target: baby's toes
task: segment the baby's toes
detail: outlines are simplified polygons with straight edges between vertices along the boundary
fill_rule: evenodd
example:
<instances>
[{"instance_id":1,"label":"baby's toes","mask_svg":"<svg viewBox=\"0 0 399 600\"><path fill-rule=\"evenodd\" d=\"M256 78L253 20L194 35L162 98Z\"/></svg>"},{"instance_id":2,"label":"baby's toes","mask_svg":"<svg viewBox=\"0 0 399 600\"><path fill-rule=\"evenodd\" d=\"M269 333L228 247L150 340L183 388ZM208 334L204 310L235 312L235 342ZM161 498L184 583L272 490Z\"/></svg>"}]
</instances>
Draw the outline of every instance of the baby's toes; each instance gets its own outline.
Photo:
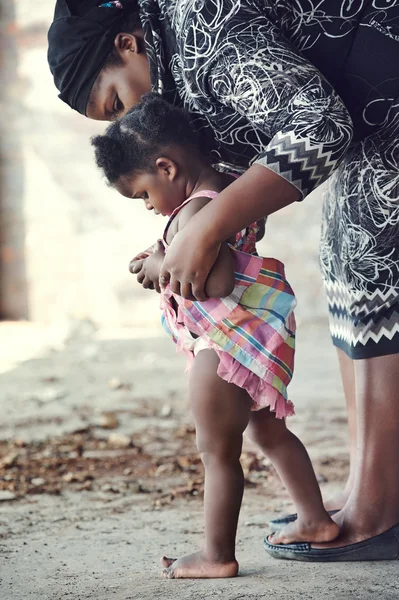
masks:
<instances>
[{"instance_id":1,"label":"baby's toes","mask_svg":"<svg viewBox=\"0 0 399 600\"><path fill-rule=\"evenodd\" d=\"M276 533L269 535L268 539L269 543L276 545L284 543L281 538L281 537L277 531Z\"/></svg>"},{"instance_id":2,"label":"baby's toes","mask_svg":"<svg viewBox=\"0 0 399 600\"><path fill-rule=\"evenodd\" d=\"M165 556L164 555L161 559L161 565L166 568L170 567L176 560L176 559L169 558Z\"/></svg>"},{"instance_id":3,"label":"baby's toes","mask_svg":"<svg viewBox=\"0 0 399 600\"><path fill-rule=\"evenodd\" d=\"M171 579L175 578L175 574L174 570L170 567L163 569L162 574L163 577L166 578Z\"/></svg>"}]
</instances>

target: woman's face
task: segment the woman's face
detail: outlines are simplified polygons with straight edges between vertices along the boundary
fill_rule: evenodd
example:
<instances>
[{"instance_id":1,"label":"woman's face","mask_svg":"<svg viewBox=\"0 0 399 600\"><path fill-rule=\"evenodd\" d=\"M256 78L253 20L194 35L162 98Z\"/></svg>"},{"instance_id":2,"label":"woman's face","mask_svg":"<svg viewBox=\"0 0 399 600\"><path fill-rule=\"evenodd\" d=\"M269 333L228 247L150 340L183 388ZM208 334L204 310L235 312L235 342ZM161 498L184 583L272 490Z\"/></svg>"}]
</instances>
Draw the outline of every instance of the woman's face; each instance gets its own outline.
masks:
<instances>
[{"instance_id":1,"label":"woman's face","mask_svg":"<svg viewBox=\"0 0 399 600\"><path fill-rule=\"evenodd\" d=\"M151 91L151 85L149 63L146 53L140 49L141 45L137 37L124 34L121 44L117 44L118 36L114 42L119 55L120 63L107 67L101 71L93 87L86 111L87 117L96 120L112 121L122 116L139 101L144 94Z\"/></svg>"}]
</instances>

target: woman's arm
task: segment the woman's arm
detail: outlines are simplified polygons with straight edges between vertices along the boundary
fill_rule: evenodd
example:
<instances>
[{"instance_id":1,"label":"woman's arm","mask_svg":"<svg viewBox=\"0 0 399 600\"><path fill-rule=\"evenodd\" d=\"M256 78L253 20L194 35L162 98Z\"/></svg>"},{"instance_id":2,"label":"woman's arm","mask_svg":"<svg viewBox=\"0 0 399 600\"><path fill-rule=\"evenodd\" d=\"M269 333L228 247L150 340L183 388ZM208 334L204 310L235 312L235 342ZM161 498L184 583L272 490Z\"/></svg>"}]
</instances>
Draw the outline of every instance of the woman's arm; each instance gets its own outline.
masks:
<instances>
[{"instance_id":1,"label":"woman's arm","mask_svg":"<svg viewBox=\"0 0 399 600\"><path fill-rule=\"evenodd\" d=\"M201 237L212 243L219 243L223 240L228 238L252 223L279 210L300 199L300 192L291 184L274 172L256 164L219 194L212 204L205 207L202 212L197 214L190 225L190 229L199 228Z\"/></svg>"},{"instance_id":2,"label":"woman's arm","mask_svg":"<svg viewBox=\"0 0 399 600\"><path fill-rule=\"evenodd\" d=\"M198 72L199 90L217 114L218 110L228 124L225 132L219 132L219 140L223 143L223 133L227 141L258 132L258 143L254 144L254 162L247 172L222 192L218 198L192 219L185 231L178 234L170 248L162 269L161 277L171 281L171 288L178 286L184 296L204 299L204 283L223 240L252 223L304 197L329 177L345 155L352 136L352 122L347 110L338 95L317 69L302 56L281 34L277 27L255 11L237 3L235 15L218 20L217 39L207 69L189 62L199 60L196 55L186 58L188 72ZM195 256L191 251L181 253L183 246L189 238L196 249ZM200 20L206 17L193 14L191 20L193 29L201 26ZM207 11L211 14L213 5L207 5Z\"/></svg>"},{"instance_id":3,"label":"woman's arm","mask_svg":"<svg viewBox=\"0 0 399 600\"><path fill-rule=\"evenodd\" d=\"M227 243L223 240L220 246L220 250L205 282L205 295L209 298L220 298L230 295L234 288L235 280L233 258ZM200 214L204 207L210 203L210 199L198 197L192 200L179 212L177 224L177 233L182 231L193 217ZM169 235L170 229L169 230L167 240L170 244L175 236ZM187 246L191 246L189 240ZM178 294L180 290L175 292Z\"/></svg>"},{"instance_id":4,"label":"woman's arm","mask_svg":"<svg viewBox=\"0 0 399 600\"><path fill-rule=\"evenodd\" d=\"M176 234L165 258L160 275L161 286L169 281L171 290L188 299L206 300L207 296L204 284L217 257L222 243L227 239L250 224L298 200L299 196L298 190L284 179L270 170L259 165L255 165L224 190L211 202L191 218L184 229Z\"/></svg>"},{"instance_id":5,"label":"woman's arm","mask_svg":"<svg viewBox=\"0 0 399 600\"><path fill-rule=\"evenodd\" d=\"M352 120L343 102L330 84L312 63L307 60L281 33L278 27L264 16L242 4L234 16L225 19L224 24L220 23L212 60L201 79L201 91L214 107L214 114L220 112L222 119L231 114L228 125L222 131L227 141L244 139L246 134L253 140L254 154L252 161L270 169L296 187L303 198L330 176L345 155L353 135ZM195 29L199 26L198 19L191 25ZM219 138L223 142L220 131Z\"/></svg>"}]
</instances>

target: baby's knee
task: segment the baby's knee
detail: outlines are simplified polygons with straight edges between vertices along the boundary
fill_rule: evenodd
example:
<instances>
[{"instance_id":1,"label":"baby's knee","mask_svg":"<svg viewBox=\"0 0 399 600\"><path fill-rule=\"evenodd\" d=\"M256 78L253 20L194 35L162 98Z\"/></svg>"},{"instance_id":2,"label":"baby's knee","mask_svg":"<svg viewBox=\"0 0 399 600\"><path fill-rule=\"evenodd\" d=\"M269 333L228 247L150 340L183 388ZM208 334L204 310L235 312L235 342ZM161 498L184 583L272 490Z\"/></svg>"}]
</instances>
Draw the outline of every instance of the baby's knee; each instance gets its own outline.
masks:
<instances>
[{"instance_id":1,"label":"baby's knee","mask_svg":"<svg viewBox=\"0 0 399 600\"><path fill-rule=\"evenodd\" d=\"M197 447L201 457L201 459L205 467L209 467L215 464L219 463L227 464L231 462L238 462L240 458L242 446L242 435L238 440L231 439L227 440L203 439L197 440Z\"/></svg>"},{"instance_id":2,"label":"baby's knee","mask_svg":"<svg viewBox=\"0 0 399 600\"><path fill-rule=\"evenodd\" d=\"M277 446L285 442L289 433L285 425L284 421L275 419L266 419L262 422L251 423L247 431L248 436L255 445L259 446L264 451L272 450Z\"/></svg>"},{"instance_id":3,"label":"baby's knee","mask_svg":"<svg viewBox=\"0 0 399 600\"><path fill-rule=\"evenodd\" d=\"M206 470L215 468L220 467L225 468L231 466L238 466L240 463L240 452L232 451L234 452L228 452L218 449L215 451L200 452L202 462Z\"/></svg>"}]
</instances>

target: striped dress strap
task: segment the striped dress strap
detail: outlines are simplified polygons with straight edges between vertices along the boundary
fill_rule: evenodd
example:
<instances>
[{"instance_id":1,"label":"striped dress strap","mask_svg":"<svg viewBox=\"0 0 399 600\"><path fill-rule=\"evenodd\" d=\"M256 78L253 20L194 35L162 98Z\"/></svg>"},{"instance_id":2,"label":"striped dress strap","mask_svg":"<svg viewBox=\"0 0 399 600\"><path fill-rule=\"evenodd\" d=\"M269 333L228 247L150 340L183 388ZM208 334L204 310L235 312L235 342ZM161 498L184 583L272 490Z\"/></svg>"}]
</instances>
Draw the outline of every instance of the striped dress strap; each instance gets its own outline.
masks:
<instances>
[{"instance_id":1,"label":"striped dress strap","mask_svg":"<svg viewBox=\"0 0 399 600\"><path fill-rule=\"evenodd\" d=\"M163 236L163 241L165 246L168 247L166 240L167 233L170 226L173 220L176 216L182 209L184 207L192 200L197 197L214 199L219 193L213 190L201 190L194 193L172 212L164 231Z\"/></svg>"}]
</instances>

